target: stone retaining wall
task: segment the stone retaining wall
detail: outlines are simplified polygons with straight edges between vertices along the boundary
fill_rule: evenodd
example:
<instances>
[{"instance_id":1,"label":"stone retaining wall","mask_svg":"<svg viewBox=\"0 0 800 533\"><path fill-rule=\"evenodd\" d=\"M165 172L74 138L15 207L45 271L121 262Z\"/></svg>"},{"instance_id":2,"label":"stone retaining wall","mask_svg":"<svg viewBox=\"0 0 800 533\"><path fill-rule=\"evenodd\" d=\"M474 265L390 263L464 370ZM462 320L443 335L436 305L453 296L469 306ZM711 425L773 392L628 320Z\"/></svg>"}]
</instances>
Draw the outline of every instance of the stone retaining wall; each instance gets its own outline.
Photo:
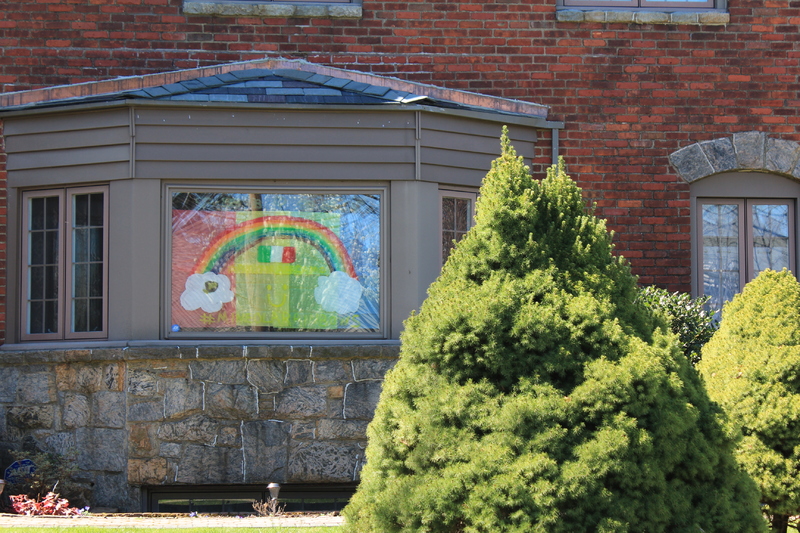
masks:
<instances>
[{"instance_id":1,"label":"stone retaining wall","mask_svg":"<svg viewBox=\"0 0 800 533\"><path fill-rule=\"evenodd\" d=\"M9 449L44 450L65 454L74 449L82 476L93 485L92 505L139 511L139 489L141 485L336 482L357 481L366 442L366 428L378 399L384 374L396 363L399 346L243 346L145 347L3 353L0 369L0 445L4 469L10 462Z\"/></svg>"}]
</instances>

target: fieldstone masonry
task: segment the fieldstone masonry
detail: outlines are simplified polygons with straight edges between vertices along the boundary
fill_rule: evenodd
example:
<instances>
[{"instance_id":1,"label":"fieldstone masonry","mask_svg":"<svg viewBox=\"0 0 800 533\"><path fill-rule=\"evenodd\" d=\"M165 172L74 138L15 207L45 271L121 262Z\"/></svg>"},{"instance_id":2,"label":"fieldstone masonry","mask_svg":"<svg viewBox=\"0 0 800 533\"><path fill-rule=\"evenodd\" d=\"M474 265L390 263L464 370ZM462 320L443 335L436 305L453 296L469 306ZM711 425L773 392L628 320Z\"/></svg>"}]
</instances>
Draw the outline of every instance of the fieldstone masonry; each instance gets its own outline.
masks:
<instances>
[{"instance_id":1,"label":"fieldstone masonry","mask_svg":"<svg viewBox=\"0 0 800 533\"><path fill-rule=\"evenodd\" d=\"M383 376L396 362L400 347L391 345L350 346L243 346L141 347L77 350L5 352L0 367L0 446L8 463L8 450L35 449L65 454L74 449L82 475L93 485L93 505L114 507L131 511L139 510L139 489L141 485L334 482L356 481L363 463L367 426L379 397Z\"/></svg>"}]
</instances>

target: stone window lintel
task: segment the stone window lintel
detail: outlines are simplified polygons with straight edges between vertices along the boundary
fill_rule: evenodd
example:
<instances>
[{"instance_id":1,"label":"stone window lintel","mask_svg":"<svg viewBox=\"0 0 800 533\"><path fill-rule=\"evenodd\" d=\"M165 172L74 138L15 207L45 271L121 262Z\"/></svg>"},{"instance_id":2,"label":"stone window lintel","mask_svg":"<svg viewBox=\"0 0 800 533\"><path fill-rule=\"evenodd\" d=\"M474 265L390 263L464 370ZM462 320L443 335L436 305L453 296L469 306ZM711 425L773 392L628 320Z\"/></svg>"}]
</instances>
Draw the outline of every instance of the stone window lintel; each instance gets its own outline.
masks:
<instances>
[{"instance_id":1,"label":"stone window lintel","mask_svg":"<svg viewBox=\"0 0 800 533\"><path fill-rule=\"evenodd\" d=\"M623 23L646 24L700 25L727 25L730 21L730 13L718 11L687 11L665 12L641 10L631 10L627 11L594 9L576 9L559 9L556 13L556 21L563 22Z\"/></svg>"},{"instance_id":2,"label":"stone window lintel","mask_svg":"<svg viewBox=\"0 0 800 533\"><path fill-rule=\"evenodd\" d=\"M253 1L219 0L183 0L183 13L189 15L222 16L280 18L317 18L358 19L362 18L362 7L360 3L335 3L331 2L307 3L279 2L267 1L263 2Z\"/></svg>"}]
</instances>

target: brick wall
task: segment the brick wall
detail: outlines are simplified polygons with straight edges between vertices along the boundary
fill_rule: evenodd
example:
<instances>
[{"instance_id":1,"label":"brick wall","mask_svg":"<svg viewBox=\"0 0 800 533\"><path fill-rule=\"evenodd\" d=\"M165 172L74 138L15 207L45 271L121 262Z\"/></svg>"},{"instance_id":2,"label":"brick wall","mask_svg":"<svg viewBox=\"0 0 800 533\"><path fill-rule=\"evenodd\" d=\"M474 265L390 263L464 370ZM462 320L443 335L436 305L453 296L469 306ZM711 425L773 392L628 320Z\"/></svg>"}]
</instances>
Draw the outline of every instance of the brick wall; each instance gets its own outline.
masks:
<instances>
[{"instance_id":1,"label":"brick wall","mask_svg":"<svg viewBox=\"0 0 800 533\"><path fill-rule=\"evenodd\" d=\"M690 288L689 191L670 167L666 155L690 143L754 129L774 137L798 141L798 111L799 1L729 0L730 23L725 26L555 22L555 0L510 1L490 0L385 2L365 0L363 19L267 19L182 15L182 0L22 0L5 2L0 27L0 85L6 91L195 67L270 56L301 57L315 62L551 105L550 119L566 122L560 143L570 171L617 234L617 249L629 258L643 283L655 283L673 290ZM533 155L533 171L540 175L551 156L546 149Z\"/></svg>"}]
</instances>

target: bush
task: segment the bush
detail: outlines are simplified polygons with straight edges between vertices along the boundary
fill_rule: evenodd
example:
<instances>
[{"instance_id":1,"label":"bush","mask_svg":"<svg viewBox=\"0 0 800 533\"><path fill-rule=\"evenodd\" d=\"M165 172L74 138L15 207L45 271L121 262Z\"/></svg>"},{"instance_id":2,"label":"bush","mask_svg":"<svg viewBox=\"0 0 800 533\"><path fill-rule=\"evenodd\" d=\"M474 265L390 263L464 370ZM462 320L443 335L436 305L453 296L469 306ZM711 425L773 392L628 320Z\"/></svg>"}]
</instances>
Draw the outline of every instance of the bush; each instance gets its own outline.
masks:
<instances>
[{"instance_id":1,"label":"bush","mask_svg":"<svg viewBox=\"0 0 800 533\"><path fill-rule=\"evenodd\" d=\"M4 493L8 495L24 495L33 500L41 500L52 491L60 494L74 504L84 505L88 504L88 489L75 481L74 477L78 470L76 461L77 452L73 450L64 455L50 452L11 452L15 460L31 459L36 466L36 471L31 475L14 484L9 484Z\"/></svg>"},{"instance_id":2,"label":"bush","mask_svg":"<svg viewBox=\"0 0 800 533\"><path fill-rule=\"evenodd\" d=\"M664 314L672 332L678 335L683 353L694 366L701 360L701 349L710 339L717 328L712 314L704 308L710 297L706 296L694 299L688 293L672 292L653 286L649 286L641 289L639 300L655 312Z\"/></svg>"},{"instance_id":3,"label":"bush","mask_svg":"<svg viewBox=\"0 0 800 533\"><path fill-rule=\"evenodd\" d=\"M484 181L474 228L457 246L418 313L407 319L399 362L387 376L373 422L369 426L367 456L360 487L344 512L349 532L636 532L758 532L764 525L758 511L755 487L736 467L731 444L715 421L717 414L701 383L664 324L636 300L636 282L625 262L613 257L611 240L602 221L586 213L580 191L558 164L542 182L535 182L510 145L504 129L501 154Z\"/></svg>"},{"instance_id":4,"label":"bush","mask_svg":"<svg viewBox=\"0 0 800 533\"><path fill-rule=\"evenodd\" d=\"M698 367L706 381L711 398L722 406L729 416L731 431L740 433L742 437L736 455L743 468L754 478L761 491L761 499L771 517L774 531L786 531L788 516L800 514L800 360L800 285L790 272L766 270L744 287L743 291L724 307L720 328L703 351L703 360Z\"/></svg>"}]
</instances>

